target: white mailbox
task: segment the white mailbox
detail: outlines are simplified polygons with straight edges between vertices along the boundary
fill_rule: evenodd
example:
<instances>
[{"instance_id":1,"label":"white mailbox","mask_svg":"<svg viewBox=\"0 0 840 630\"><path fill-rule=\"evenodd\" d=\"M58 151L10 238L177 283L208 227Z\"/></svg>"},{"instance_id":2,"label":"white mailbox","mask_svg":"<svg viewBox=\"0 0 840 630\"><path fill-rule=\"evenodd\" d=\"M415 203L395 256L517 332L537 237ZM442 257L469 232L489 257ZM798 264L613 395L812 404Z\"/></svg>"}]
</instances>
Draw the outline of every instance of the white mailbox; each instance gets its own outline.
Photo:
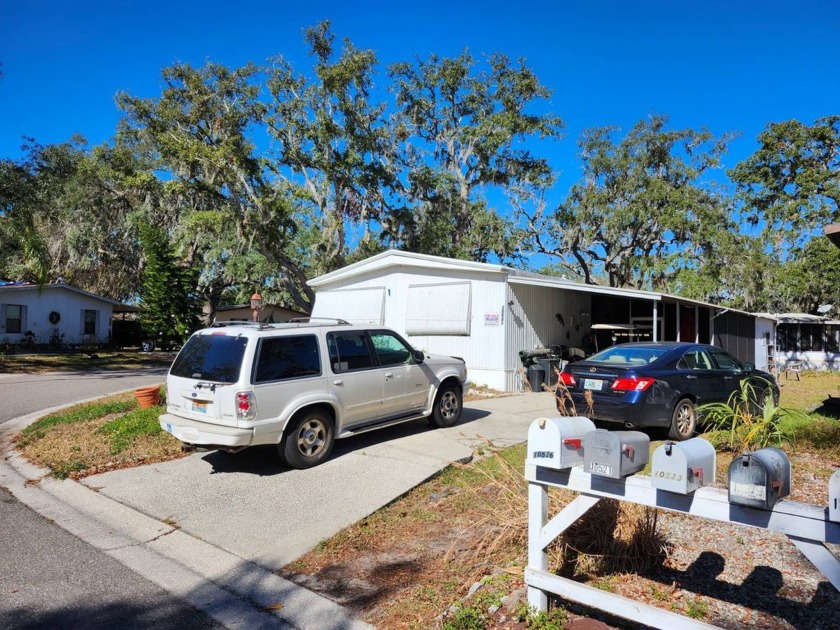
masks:
<instances>
[{"instance_id":1,"label":"white mailbox","mask_svg":"<svg viewBox=\"0 0 840 630\"><path fill-rule=\"evenodd\" d=\"M650 437L640 431L610 431L602 429L597 429L584 436L583 444L584 452L584 470L592 474L618 479L631 475L643 469L649 461Z\"/></svg>"},{"instance_id":2,"label":"white mailbox","mask_svg":"<svg viewBox=\"0 0 840 630\"><path fill-rule=\"evenodd\" d=\"M659 489L681 494L688 494L705 485L713 484L715 480L716 462L716 452L714 446L704 438L693 438L682 442L667 441L653 452L652 459L652 487Z\"/></svg>"},{"instance_id":3,"label":"white mailbox","mask_svg":"<svg viewBox=\"0 0 840 630\"><path fill-rule=\"evenodd\" d=\"M530 464L557 469L564 469L583 464L583 452L582 443L584 435L595 430L595 425L590 419L583 417L552 417L550 418L540 418L531 423L528 433L528 440L526 464Z\"/></svg>"},{"instance_id":4,"label":"white mailbox","mask_svg":"<svg viewBox=\"0 0 840 630\"><path fill-rule=\"evenodd\" d=\"M840 469L833 474L829 480L829 490L828 494L829 500L829 510L828 514L829 521L836 522L840 522Z\"/></svg>"}]
</instances>

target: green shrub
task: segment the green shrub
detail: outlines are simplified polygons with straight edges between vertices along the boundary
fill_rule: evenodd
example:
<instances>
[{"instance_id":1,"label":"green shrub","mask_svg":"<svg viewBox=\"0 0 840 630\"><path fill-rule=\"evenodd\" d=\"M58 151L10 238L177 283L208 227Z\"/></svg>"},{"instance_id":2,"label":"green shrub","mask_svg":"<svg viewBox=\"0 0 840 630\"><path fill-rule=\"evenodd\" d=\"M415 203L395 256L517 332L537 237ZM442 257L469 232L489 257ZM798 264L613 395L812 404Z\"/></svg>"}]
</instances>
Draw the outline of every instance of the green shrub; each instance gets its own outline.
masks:
<instances>
[{"instance_id":1,"label":"green shrub","mask_svg":"<svg viewBox=\"0 0 840 630\"><path fill-rule=\"evenodd\" d=\"M770 383L765 381L767 387L758 387L748 380L743 380L739 390L734 392L726 403L713 403L699 406L698 410L707 426L711 429L707 436L717 447L736 452L771 446L780 446L786 441L793 441L794 434L785 432L782 427L806 417L801 411L778 407L770 394Z\"/></svg>"}]
</instances>

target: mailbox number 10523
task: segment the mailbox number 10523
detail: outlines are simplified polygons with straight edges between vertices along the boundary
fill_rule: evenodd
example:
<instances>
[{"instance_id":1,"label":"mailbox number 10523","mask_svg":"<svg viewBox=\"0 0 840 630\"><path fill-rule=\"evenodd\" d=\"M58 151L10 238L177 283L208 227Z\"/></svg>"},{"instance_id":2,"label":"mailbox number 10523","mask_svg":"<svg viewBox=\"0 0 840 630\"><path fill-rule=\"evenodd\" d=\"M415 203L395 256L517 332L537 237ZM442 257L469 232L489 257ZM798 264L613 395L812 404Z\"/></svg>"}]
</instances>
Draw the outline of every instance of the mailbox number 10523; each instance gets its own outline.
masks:
<instances>
[{"instance_id":1,"label":"mailbox number 10523","mask_svg":"<svg viewBox=\"0 0 840 630\"><path fill-rule=\"evenodd\" d=\"M683 475L678 473L669 471L659 470L654 473L654 476L660 478L668 480L679 481L683 481Z\"/></svg>"},{"instance_id":2,"label":"mailbox number 10523","mask_svg":"<svg viewBox=\"0 0 840 630\"><path fill-rule=\"evenodd\" d=\"M612 475L612 467L608 465L601 464L594 462L590 462L589 472L604 475Z\"/></svg>"}]
</instances>

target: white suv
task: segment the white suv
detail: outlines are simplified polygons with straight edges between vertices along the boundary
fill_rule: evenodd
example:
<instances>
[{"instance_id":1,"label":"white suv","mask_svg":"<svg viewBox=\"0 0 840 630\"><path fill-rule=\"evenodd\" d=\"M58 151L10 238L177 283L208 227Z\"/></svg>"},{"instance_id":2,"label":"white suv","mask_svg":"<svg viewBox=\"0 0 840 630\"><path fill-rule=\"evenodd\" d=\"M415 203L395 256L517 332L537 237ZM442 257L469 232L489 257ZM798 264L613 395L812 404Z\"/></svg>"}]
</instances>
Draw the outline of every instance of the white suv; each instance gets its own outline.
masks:
<instances>
[{"instance_id":1,"label":"white suv","mask_svg":"<svg viewBox=\"0 0 840 630\"><path fill-rule=\"evenodd\" d=\"M413 349L400 335L389 329L350 325L339 319L326 324L313 321L263 325L241 323L213 327L195 332L177 355L167 378L167 413L159 417L161 427L188 445L237 451L252 445L276 444L281 459L292 468L309 468L328 459L334 440L424 417L436 428L457 424L462 410L462 398L467 388L467 371L463 359L424 353Z\"/></svg>"}]
</instances>

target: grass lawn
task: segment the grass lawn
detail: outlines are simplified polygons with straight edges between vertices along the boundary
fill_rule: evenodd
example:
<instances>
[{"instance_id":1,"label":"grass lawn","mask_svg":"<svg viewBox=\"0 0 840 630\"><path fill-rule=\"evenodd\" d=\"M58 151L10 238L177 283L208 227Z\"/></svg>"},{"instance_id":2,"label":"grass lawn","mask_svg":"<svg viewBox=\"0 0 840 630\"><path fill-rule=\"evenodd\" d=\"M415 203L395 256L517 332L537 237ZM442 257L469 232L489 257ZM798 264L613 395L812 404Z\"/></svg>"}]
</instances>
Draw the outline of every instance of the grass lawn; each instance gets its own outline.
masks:
<instances>
[{"instance_id":1,"label":"grass lawn","mask_svg":"<svg viewBox=\"0 0 840 630\"><path fill-rule=\"evenodd\" d=\"M58 478L79 478L113 469L132 467L144 464L172 459L182 456L181 444L177 439L160 429L158 418L164 408L164 403L147 409L140 409L132 392L72 407L40 419L22 431L18 438L17 445L27 459L47 468Z\"/></svg>"},{"instance_id":2,"label":"grass lawn","mask_svg":"<svg viewBox=\"0 0 840 630\"><path fill-rule=\"evenodd\" d=\"M104 352L97 351L90 353L42 354L0 354L0 373L23 374L43 373L61 371L91 371L125 369L160 368L168 368L174 359L175 353L153 352L149 353L133 352Z\"/></svg>"}]
</instances>

